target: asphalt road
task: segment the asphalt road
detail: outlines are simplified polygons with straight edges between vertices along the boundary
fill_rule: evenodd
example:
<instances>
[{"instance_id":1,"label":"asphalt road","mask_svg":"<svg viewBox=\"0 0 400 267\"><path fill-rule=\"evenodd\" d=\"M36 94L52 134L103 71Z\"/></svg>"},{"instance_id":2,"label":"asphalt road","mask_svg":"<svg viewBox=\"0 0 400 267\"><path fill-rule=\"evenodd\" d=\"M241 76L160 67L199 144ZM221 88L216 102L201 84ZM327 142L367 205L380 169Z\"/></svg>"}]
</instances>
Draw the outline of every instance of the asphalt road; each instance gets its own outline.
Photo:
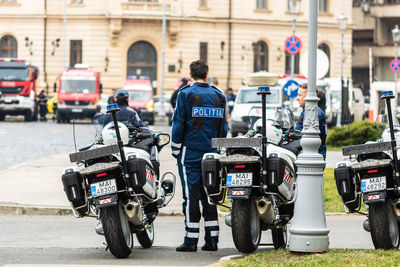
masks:
<instances>
[{"instance_id":1,"label":"asphalt road","mask_svg":"<svg viewBox=\"0 0 400 267\"><path fill-rule=\"evenodd\" d=\"M200 250L196 253L177 253L174 248L182 242L184 233L183 217L158 217L155 222L155 241L151 249L141 249L138 243L135 239L133 252L128 259L115 259L109 251L105 251L104 237L95 234L94 229L96 220L92 218L83 218L77 219L70 216L6 216L2 215L0 219L0 265L11 264L33 264L42 265L46 264L57 265L67 264L106 265L189 266L202 266L214 263L224 256L239 254L234 246L231 234L231 229L224 224L223 218L219 218L221 230L219 248L218 252L204 252ZM362 229L363 216L327 216L327 223L330 230L330 248L346 248L369 249L373 248L370 235ZM270 231L265 231L262 237L262 243L271 243ZM270 250L271 246L260 247L257 251ZM202 236L198 246L203 244Z\"/></svg>"},{"instance_id":2,"label":"asphalt road","mask_svg":"<svg viewBox=\"0 0 400 267\"><path fill-rule=\"evenodd\" d=\"M61 153L75 152L74 141L74 129L77 148L83 147L93 142L96 134L95 126L89 121L77 121L75 124L75 130L72 123L68 124L58 124L52 121L44 122L21 122L18 117L7 117L6 122L0 122L0 170L22 163L26 161ZM170 133L170 127L165 124L151 126L152 129L161 130L167 133Z\"/></svg>"}]
</instances>

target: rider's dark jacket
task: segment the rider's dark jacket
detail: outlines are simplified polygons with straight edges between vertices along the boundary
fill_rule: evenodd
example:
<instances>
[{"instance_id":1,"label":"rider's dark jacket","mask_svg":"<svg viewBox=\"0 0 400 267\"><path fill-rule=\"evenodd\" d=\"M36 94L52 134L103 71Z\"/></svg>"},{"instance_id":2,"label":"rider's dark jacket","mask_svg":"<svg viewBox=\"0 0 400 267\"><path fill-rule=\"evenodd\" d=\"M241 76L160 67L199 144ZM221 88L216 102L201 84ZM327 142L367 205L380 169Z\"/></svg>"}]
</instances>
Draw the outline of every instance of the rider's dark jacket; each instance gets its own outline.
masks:
<instances>
[{"instance_id":1,"label":"rider's dark jacket","mask_svg":"<svg viewBox=\"0 0 400 267\"><path fill-rule=\"evenodd\" d=\"M120 122L127 123L128 126L138 127L146 127L146 126L141 119L137 112L133 108L129 107L127 103L121 102L117 102L120 109L117 113L117 120ZM104 116L103 127L107 124L112 121L112 117L111 114L105 114Z\"/></svg>"}]
</instances>

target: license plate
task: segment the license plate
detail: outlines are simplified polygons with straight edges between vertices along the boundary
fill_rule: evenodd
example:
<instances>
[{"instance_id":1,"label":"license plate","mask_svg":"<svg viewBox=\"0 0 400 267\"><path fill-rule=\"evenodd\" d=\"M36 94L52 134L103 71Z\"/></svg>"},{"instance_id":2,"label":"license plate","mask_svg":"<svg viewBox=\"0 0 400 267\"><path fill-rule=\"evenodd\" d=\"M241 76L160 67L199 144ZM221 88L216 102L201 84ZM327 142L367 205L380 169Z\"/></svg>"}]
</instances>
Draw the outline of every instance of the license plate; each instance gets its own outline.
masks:
<instances>
[{"instance_id":1,"label":"license plate","mask_svg":"<svg viewBox=\"0 0 400 267\"><path fill-rule=\"evenodd\" d=\"M83 111L83 109L72 109L71 111L74 113L79 113Z\"/></svg>"},{"instance_id":2,"label":"license plate","mask_svg":"<svg viewBox=\"0 0 400 267\"><path fill-rule=\"evenodd\" d=\"M384 176L379 176L381 177L377 177L365 179L364 178L361 182L361 191L364 192L368 192L381 191L386 189L386 177Z\"/></svg>"},{"instance_id":3,"label":"license plate","mask_svg":"<svg viewBox=\"0 0 400 267\"><path fill-rule=\"evenodd\" d=\"M227 186L230 187L248 187L252 186L252 183L253 173L228 173L227 178Z\"/></svg>"},{"instance_id":4,"label":"license plate","mask_svg":"<svg viewBox=\"0 0 400 267\"><path fill-rule=\"evenodd\" d=\"M117 192L116 180L114 179L110 180L108 180L91 184L91 193L92 197L98 197L103 195L112 194Z\"/></svg>"}]
</instances>

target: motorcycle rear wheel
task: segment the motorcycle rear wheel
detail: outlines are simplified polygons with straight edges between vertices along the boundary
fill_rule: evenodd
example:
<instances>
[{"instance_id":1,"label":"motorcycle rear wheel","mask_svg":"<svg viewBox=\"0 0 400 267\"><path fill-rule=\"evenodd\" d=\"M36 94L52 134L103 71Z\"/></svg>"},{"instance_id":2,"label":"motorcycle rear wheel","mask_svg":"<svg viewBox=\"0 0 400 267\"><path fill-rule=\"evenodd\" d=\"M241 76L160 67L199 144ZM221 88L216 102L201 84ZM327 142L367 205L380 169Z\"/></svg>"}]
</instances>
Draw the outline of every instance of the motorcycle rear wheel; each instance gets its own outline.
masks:
<instances>
[{"instance_id":1,"label":"motorcycle rear wheel","mask_svg":"<svg viewBox=\"0 0 400 267\"><path fill-rule=\"evenodd\" d=\"M394 213L392 201L388 199L382 203L373 203L369 205L369 217L370 230L373 243L376 249L397 249L399 246L399 224Z\"/></svg>"},{"instance_id":2,"label":"motorcycle rear wheel","mask_svg":"<svg viewBox=\"0 0 400 267\"><path fill-rule=\"evenodd\" d=\"M126 216L123 211L122 203L119 200L118 205L109 207L102 208L100 212L100 219L102 223L104 231L104 234L108 247L113 255L118 258L126 258L131 254L133 246L133 238L129 223Z\"/></svg>"},{"instance_id":3,"label":"motorcycle rear wheel","mask_svg":"<svg viewBox=\"0 0 400 267\"><path fill-rule=\"evenodd\" d=\"M258 247L261 237L261 229L260 220L257 214L254 200L252 198L248 199L234 199L232 205L232 233L233 239L235 246L240 252L245 253L250 253L255 251Z\"/></svg>"},{"instance_id":4,"label":"motorcycle rear wheel","mask_svg":"<svg viewBox=\"0 0 400 267\"><path fill-rule=\"evenodd\" d=\"M154 225L152 222L151 225L150 225L142 231L141 231L135 234L140 244L143 248L150 248L152 245L154 241L155 232L154 231Z\"/></svg>"}]
</instances>

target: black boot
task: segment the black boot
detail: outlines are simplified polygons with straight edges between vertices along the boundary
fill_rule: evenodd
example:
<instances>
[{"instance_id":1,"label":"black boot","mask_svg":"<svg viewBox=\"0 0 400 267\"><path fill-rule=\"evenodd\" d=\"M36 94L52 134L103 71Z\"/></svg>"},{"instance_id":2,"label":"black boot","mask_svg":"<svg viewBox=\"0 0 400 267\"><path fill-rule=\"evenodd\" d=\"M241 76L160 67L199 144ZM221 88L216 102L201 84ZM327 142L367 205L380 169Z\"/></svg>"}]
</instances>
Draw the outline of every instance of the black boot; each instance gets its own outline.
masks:
<instances>
[{"instance_id":1,"label":"black boot","mask_svg":"<svg viewBox=\"0 0 400 267\"><path fill-rule=\"evenodd\" d=\"M194 246L188 245L184 243L182 244L176 248L176 251L179 252L196 252L197 250L197 246Z\"/></svg>"},{"instance_id":2,"label":"black boot","mask_svg":"<svg viewBox=\"0 0 400 267\"><path fill-rule=\"evenodd\" d=\"M205 243L202 247L201 249L204 251L217 251L218 249L218 248L217 244L213 244Z\"/></svg>"}]
</instances>

